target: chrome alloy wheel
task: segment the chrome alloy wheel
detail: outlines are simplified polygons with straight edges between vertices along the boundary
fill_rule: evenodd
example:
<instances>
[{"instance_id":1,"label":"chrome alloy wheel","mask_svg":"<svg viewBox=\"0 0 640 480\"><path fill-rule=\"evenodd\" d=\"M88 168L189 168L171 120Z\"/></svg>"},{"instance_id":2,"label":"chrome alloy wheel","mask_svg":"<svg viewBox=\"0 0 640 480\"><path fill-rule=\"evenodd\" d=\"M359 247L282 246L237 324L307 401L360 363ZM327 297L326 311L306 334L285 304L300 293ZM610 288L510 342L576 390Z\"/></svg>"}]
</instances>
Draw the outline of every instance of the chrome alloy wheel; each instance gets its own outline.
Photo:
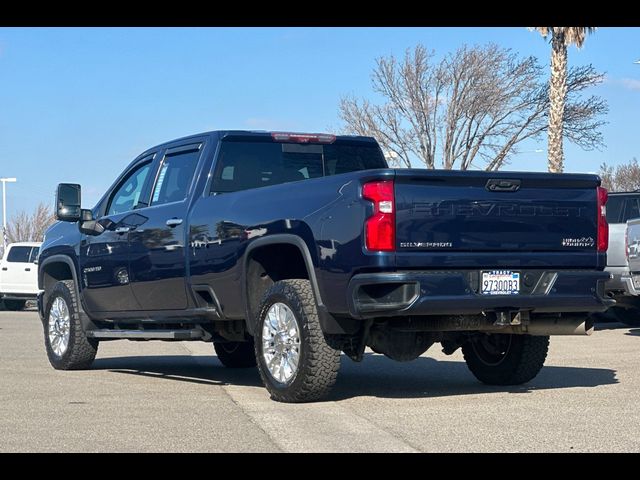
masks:
<instances>
[{"instance_id":1,"label":"chrome alloy wheel","mask_svg":"<svg viewBox=\"0 0 640 480\"><path fill-rule=\"evenodd\" d=\"M53 302L49 313L48 332L49 340L52 350L57 357L62 357L67 350L70 337L70 315L68 307L65 301L62 297L56 297Z\"/></svg>"},{"instance_id":2,"label":"chrome alloy wheel","mask_svg":"<svg viewBox=\"0 0 640 480\"><path fill-rule=\"evenodd\" d=\"M262 355L268 370L273 379L282 384L286 384L293 380L297 372L300 359L300 331L293 312L286 304L278 302L274 304L268 309L262 330Z\"/></svg>"}]
</instances>

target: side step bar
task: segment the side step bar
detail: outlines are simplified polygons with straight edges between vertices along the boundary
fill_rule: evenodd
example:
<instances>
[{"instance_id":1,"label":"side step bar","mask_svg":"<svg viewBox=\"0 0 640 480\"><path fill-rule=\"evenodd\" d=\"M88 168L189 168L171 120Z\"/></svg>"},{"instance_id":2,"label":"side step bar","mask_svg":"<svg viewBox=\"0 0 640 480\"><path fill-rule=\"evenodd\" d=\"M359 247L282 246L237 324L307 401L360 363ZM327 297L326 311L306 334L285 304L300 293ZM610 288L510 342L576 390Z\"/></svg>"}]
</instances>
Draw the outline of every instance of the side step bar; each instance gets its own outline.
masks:
<instances>
[{"instance_id":1,"label":"side step bar","mask_svg":"<svg viewBox=\"0 0 640 480\"><path fill-rule=\"evenodd\" d=\"M139 340L152 339L179 340L192 340L204 338L204 331L199 329L183 330L122 330L100 329L98 330L91 330L86 333L88 337L100 339L141 339Z\"/></svg>"}]
</instances>

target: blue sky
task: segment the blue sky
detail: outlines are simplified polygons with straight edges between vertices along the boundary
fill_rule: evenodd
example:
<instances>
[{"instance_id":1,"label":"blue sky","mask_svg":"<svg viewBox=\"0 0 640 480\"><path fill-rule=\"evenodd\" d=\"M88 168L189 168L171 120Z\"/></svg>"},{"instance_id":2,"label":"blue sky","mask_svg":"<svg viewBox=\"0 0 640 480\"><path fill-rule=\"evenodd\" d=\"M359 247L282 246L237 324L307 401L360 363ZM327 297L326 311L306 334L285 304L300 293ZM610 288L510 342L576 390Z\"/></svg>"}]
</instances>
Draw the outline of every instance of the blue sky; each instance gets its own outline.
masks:
<instances>
[{"instance_id":1,"label":"blue sky","mask_svg":"<svg viewBox=\"0 0 640 480\"><path fill-rule=\"evenodd\" d=\"M254 129L308 131L330 131L339 129L338 105L341 95L371 96L370 75L376 57L401 53L420 42L441 55L465 44L496 43L524 55L535 55L547 66L550 46L537 34L521 28L360 28L0 28L0 177L16 176L19 183L7 185L9 217L21 209L30 210L40 201L53 202L55 187L60 182L77 182L83 185L83 205L91 208L125 166L144 149L167 140L211 129ZM604 84L590 91L607 99L610 110L603 132L607 146L603 151L586 152L566 143L566 171L595 172L603 161L616 164L640 155L637 142L640 105L640 66L632 63L640 58L640 28L600 28L581 50L569 49L569 65L591 64L608 75ZM546 154L532 152L539 148L546 150L544 141L513 158L508 170L546 170Z\"/></svg>"}]
</instances>

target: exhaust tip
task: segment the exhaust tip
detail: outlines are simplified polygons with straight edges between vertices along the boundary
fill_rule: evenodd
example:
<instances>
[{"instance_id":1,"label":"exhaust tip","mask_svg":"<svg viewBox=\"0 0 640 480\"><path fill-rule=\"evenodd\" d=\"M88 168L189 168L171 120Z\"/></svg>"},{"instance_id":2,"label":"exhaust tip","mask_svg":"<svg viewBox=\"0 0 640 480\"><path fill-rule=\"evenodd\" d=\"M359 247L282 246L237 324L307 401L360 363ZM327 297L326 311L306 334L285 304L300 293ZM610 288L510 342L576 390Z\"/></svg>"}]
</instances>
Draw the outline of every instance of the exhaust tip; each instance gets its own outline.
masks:
<instances>
[{"instance_id":1,"label":"exhaust tip","mask_svg":"<svg viewBox=\"0 0 640 480\"><path fill-rule=\"evenodd\" d=\"M591 336L594 331L594 321L592 315L588 315L585 321L584 326L586 335Z\"/></svg>"}]
</instances>

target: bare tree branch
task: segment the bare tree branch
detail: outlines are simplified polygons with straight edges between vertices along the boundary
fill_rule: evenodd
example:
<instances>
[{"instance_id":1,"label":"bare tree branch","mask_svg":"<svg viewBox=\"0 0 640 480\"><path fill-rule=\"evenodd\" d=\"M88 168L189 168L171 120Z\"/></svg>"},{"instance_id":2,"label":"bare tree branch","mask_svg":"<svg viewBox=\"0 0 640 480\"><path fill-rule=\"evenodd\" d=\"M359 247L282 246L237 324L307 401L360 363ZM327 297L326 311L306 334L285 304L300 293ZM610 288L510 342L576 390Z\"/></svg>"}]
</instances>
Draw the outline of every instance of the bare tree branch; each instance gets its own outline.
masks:
<instances>
[{"instance_id":1,"label":"bare tree branch","mask_svg":"<svg viewBox=\"0 0 640 480\"><path fill-rule=\"evenodd\" d=\"M635 157L628 163L619 165L615 167L603 163L600 168L600 176L602 180L602 185L610 191L634 191L640 189L640 165Z\"/></svg>"},{"instance_id":2,"label":"bare tree branch","mask_svg":"<svg viewBox=\"0 0 640 480\"><path fill-rule=\"evenodd\" d=\"M392 56L378 58L372 76L372 88L384 100L380 105L348 96L341 99L339 114L345 125L345 132L373 136L380 142L391 163L408 167L413 162L421 162L428 168L462 169L479 168L495 171L508 162L510 156L518 151L518 145L528 139L538 139L548 129L549 87L544 78L544 69L533 56L524 58L494 44L483 46L464 46L436 62L434 52L421 45L406 51L402 61ZM589 66L570 69L567 79L567 101L564 116L566 138L585 149L600 148L603 144L600 128L604 123L603 115L607 113L607 102L596 96L584 98L581 93L589 87L601 83L604 77Z\"/></svg>"},{"instance_id":3,"label":"bare tree branch","mask_svg":"<svg viewBox=\"0 0 640 480\"><path fill-rule=\"evenodd\" d=\"M35 242L42 241L47 228L55 222L55 218L53 212L52 207L40 202L32 213L24 211L19 212L13 216L7 225L7 235L9 243L20 242Z\"/></svg>"}]
</instances>

